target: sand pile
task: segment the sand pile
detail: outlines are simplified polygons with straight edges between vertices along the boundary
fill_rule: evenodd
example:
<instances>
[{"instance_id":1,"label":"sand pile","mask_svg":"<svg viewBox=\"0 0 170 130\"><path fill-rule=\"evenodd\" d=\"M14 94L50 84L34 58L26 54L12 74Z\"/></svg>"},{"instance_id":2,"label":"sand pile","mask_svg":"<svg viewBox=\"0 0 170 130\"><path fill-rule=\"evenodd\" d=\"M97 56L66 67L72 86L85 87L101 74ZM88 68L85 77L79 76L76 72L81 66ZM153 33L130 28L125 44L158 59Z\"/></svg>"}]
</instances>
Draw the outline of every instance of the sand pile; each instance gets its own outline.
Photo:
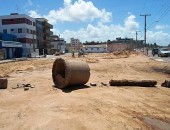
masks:
<instances>
[{"instance_id":1,"label":"sand pile","mask_svg":"<svg viewBox=\"0 0 170 130\"><path fill-rule=\"evenodd\" d=\"M110 53L106 54L104 57L104 59L112 59L123 58L127 58L131 56L135 56L140 54L134 51L127 50L125 51L117 51Z\"/></svg>"}]
</instances>

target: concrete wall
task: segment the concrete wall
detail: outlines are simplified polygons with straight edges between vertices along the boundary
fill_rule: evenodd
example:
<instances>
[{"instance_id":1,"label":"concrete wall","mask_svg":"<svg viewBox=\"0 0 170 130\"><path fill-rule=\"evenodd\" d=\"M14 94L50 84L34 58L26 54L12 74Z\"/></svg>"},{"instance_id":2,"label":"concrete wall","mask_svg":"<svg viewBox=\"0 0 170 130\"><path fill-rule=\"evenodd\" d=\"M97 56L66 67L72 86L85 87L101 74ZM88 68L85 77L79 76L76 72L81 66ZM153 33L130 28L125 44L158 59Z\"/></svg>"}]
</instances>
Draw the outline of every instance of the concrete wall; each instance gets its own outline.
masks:
<instances>
[{"instance_id":1,"label":"concrete wall","mask_svg":"<svg viewBox=\"0 0 170 130\"><path fill-rule=\"evenodd\" d=\"M129 44L117 43L113 43L111 44L107 44L107 48L108 52L118 51L123 50L129 49L130 47L130 45Z\"/></svg>"}]
</instances>

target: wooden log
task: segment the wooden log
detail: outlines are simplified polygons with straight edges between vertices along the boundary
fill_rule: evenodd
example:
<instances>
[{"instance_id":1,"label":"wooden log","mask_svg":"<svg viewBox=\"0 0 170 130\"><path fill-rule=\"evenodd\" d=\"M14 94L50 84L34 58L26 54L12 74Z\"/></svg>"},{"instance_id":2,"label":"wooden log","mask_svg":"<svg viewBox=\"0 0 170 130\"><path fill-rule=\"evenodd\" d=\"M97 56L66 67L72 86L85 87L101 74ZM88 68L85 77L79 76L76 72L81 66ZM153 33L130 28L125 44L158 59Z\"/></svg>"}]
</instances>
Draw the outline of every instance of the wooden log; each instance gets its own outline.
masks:
<instances>
[{"instance_id":1,"label":"wooden log","mask_svg":"<svg viewBox=\"0 0 170 130\"><path fill-rule=\"evenodd\" d=\"M7 85L8 81L6 78L0 78L0 89L7 89Z\"/></svg>"},{"instance_id":2,"label":"wooden log","mask_svg":"<svg viewBox=\"0 0 170 130\"><path fill-rule=\"evenodd\" d=\"M128 80L124 79L126 80L110 80L109 82L110 86L135 86L150 87L155 86L157 83L157 81L153 80Z\"/></svg>"}]
</instances>

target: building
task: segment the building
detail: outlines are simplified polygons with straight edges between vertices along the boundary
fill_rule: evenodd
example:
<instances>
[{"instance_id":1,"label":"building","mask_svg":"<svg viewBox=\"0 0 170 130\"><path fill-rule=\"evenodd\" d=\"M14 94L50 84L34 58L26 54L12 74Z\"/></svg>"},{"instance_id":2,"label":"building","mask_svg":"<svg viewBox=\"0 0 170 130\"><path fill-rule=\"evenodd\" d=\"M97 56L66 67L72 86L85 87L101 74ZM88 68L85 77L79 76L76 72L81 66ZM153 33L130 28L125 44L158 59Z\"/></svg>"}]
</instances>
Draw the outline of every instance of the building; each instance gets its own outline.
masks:
<instances>
[{"instance_id":1,"label":"building","mask_svg":"<svg viewBox=\"0 0 170 130\"><path fill-rule=\"evenodd\" d=\"M0 33L0 45L1 53L3 49L4 54L3 52L4 57L3 59L19 58L22 57L23 50L22 47L22 43L18 42L17 41L17 37L15 35L3 33Z\"/></svg>"},{"instance_id":2,"label":"building","mask_svg":"<svg viewBox=\"0 0 170 130\"><path fill-rule=\"evenodd\" d=\"M54 34L53 33L50 29L54 28L53 27L49 22L48 24L48 20L44 18L36 18L36 28L37 44L37 48L39 49L40 55L47 54L49 53L52 46L51 45L52 40L53 42L53 38L50 36Z\"/></svg>"},{"instance_id":3,"label":"building","mask_svg":"<svg viewBox=\"0 0 170 130\"><path fill-rule=\"evenodd\" d=\"M35 36L36 28L35 19L28 16L29 15L13 13L9 15L0 16L0 32L11 34L15 34L17 36L18 40L18 41L22 43L23 51L23 56L27 56L34 52L37 47L36 41L36 34Z\"/></svg>"},{"instance_id":4,"label":"building","mask_svg":"<svg viewBox=\"0 0 170 130\"><path fill-rule=\"evenodd\" d=\"M101 44L103 45L97 44L99 45L84 45L83 47L83 51L86 53L103 53L107 52L107 45L105 44Z\"/></svg>"},{"instance_id":5,"label":"building","mask_svg":"<svg viewBox=\"0 0 170 130\"><path fill-rule=\"evenodd\" d=\"M82 50L83 45L82 47L82 44L79 39L77 39L71 38L70 40L72 51L78 52L81 48Z\"/></svg>"},{"instance_id":6,"label":"building","mask_svg":"<svg viewBox=\"0 0 170 130\"><path fill-rule=\"evenodd\" d=\"M123 50L132 49L133 47L133 39L131 38L126 38L122 39L120 36L120 38L116 38L116 40L111 41L107 41L107 48L108 52L119 51Z\"/></svg>"},{"instance_id":7,"label":"building","mask_svg":"<svg viewBox=\"0 0 170 130\"><path fill-rule=\"evenodd\" d=\"M128 44L120 43L107 43L107 45L108 49L107 47L108 52L109 52L117 51L126 50L130 48Z\"/></svg>"},{"instance_id":8,"label":"building","mask_svg":"<svg viewBox=\"0 0 170 130\"><path fill-rule=\"evenodd\" d=\"M52 47L51 48L51 53L53 54L57 52L61 53L65 53L66 49L66 41L62 38L58 37L60 36L54 35L52 36L53 40L51 43Z\"/></svg>"}]
</instances>

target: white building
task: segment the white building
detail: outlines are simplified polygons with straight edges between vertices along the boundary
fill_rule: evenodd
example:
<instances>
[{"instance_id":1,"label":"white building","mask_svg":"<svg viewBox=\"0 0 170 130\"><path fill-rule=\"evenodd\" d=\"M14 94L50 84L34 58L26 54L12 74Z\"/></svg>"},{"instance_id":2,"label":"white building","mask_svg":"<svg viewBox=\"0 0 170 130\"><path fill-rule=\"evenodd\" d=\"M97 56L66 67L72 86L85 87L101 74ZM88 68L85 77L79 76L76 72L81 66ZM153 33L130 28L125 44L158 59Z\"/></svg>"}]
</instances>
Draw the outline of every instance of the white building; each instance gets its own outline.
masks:
<instances>
[{"instance_id":1,"label":"white building","mask_svg":"<svg viewBox=\"0 0 170 130\"><path fill-rule=\"evenodd\" d=\"M56 35L51 36L53 37L53 41L51 43L52 47L51 48L52 53L58 52L63 53L65 53L66 47L66 41L62 38L60 38Z\"/></svg>"},{"instance_id":2,"label":"white building","mask_svg":"<svg viewBox=\"0 0 170 130\"><path fill-rule=\"evenodd\" d=\"M0 32L5 33L11 34L15 34L20 42L22 43L23 49L23 56L27 56L35 51L35 48L37 48L37 44L35 43L36 39L35 30L36 30L35 23L35 19L28 16L24 14L20 14L14 13L10 15L8 15L0 16Z\"/></svg>"},{"instance_id":3,"label":"white building","mask_svg":"<svg viewBox=\"0 0 170 130\"><path fill-rule=\"evenodd\" d=\"M76 52L78 52L81 48L82 50L82 44L79 39L77 39L71 38L70 41L71 45L71 49Z\"/></svg>"},{"instance_id":4,"label":"white building","mask_svg":"<svg viewBox=\"0 0 170 130\"><path fill-rule=\"evenodd\" d=\"M84 45L83 47L83 51L86 53L103 53L107 52L107 45L103 44L101 45Z\"/></svg>"}]
</instances>

